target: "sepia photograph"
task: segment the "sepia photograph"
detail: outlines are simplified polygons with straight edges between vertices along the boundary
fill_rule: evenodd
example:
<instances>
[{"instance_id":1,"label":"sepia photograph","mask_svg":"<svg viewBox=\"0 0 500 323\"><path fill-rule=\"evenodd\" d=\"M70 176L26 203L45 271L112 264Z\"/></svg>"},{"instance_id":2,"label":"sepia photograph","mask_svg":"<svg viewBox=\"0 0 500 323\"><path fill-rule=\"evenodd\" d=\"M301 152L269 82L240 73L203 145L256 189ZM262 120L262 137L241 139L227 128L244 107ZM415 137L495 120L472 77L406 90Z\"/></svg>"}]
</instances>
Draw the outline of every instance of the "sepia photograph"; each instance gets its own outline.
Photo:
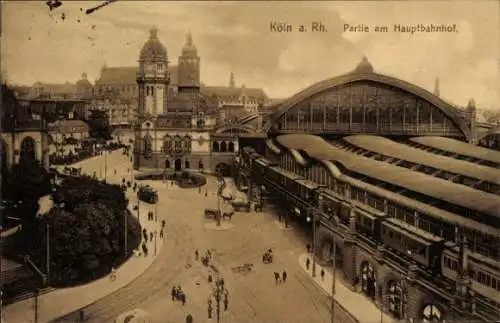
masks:
<instances>
[{"instance_id":1,"label":"sepia photograph","mask_svg":"<svg viewBox=\"0 0 500 323\"><path fill-rule=\"evenodd\" d=\"M0 0L0 175L0 323L500 323L500 2L496 0L302 1Z\"/></svg>"}]
</instances>

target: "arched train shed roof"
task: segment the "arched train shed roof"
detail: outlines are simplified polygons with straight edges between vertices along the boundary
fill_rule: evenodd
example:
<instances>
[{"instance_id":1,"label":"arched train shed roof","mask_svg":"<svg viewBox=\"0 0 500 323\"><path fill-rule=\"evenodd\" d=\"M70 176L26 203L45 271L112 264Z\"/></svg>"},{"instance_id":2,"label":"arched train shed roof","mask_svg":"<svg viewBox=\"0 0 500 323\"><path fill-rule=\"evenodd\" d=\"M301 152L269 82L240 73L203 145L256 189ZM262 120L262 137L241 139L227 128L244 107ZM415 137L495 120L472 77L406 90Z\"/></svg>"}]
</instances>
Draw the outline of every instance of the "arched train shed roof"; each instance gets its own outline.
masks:
<instances>
[{"instance_id":1,"label":"arched train shed roof","mask_svg":"<svg viewBox=\"0 0 500 323\"><path fill-rule=\"evenodd\" d=\"M406 91L423 99L434 105L453 121L462 132L467 140L470 140L472 136L471 130L467 125L465 121L459 117L456 108L424 89L408 82L389 76L384 75L371 72L352 72L324 80L310 86L294 95L280 104L276 111L271 114L265 128L268 132L274 123L286 112L301 102L313 96L321 93L329 89L355 82L362 81L369 81L396 88Z\"/></svg>"}]
</instances>

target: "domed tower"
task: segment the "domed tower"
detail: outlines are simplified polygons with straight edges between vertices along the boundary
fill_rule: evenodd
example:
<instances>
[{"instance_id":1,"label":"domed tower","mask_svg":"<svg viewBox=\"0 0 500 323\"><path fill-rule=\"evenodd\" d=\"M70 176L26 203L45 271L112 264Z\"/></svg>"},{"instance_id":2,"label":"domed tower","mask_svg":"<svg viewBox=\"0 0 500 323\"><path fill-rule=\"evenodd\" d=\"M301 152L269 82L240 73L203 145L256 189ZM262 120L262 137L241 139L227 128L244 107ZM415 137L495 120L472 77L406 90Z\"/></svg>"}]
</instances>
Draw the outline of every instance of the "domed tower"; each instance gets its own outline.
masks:
<instances>
[{"instance_id":1,"label":"domed tower","mask_svg":"<svg viewBox=\"0 0 500 323\"><path fill-rule=\"evenodd\" d=\"M183 45L181 56L179 57L178 72L178 89L179 93L194 92L199 91L200 85L200 59L197 53L197 49L193 41L192 36L190 32L188 32L184 46Z\"/></svg>"},{"instance_id":2,"label":"domed tower","mask_svg":"<svg viewBox=\"0 0 500 323\"><path fill-rule=\"evenodd\" d=\"M154 27L150 32L150 36L148 40L144 45L140 53L139 62L139 69L137 75L137 80L139 91L139 100L138 113L142 116L151 116L155 117L167 110L167 102L168 86L170 82L170 78L168 72L168 63L167 50L158 38L158 30Z\"/></svg>"}]
</instances>

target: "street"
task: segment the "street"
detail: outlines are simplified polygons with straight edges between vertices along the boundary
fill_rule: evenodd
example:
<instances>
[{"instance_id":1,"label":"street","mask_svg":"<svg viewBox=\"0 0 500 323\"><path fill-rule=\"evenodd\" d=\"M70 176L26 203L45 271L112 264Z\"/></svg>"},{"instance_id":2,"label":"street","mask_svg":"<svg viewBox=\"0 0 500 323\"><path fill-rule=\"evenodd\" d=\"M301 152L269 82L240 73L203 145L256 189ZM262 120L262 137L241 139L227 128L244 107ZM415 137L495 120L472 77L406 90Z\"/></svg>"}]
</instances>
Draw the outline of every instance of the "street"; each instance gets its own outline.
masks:
<instances>
[{"instance_id":1,"label":"street","mask_svg":"<svg viewBox=\"0 0 500 323\"><path fill-rule=\"evenodd\" d=\"M208 280L209 269L203 266L200 261L195 261L195 252L197 248L202 256L208 248L213 254L212 265L218 270L225 281L229 292L229 310L221 313L221 322L287 322L329 322L329 298L316 286L298 264L297 259L304 250L306 242L296 230L283 230L276 224L274 216L262 213L236 213L231 220L234 227L228 230L212 230L205 228L204 209L217 207L217 199L215 195L216 183L214 177L208 177L208 196L205 198L205 187L199 192L198 188L192 189L182 189L167 183L146 181L159 190L158 221L165 219L167 223L166 240L156 261L146 272L124 288L98 301L84 309L87 322L111 322L121 313L138 308L149 312L155 322L184 322L186 315L191 314L196 322L208 322L207 301L211 290ZM186 305L171 300L170 292L174 285L181 286L187 297ZM275 285L273 273L287 270L288 278L286 284ZM273 249L275 260L272 264L266 265L262 264L262 254L269 248ZM114 168L118 173L112 177L126 176L129 165L121 164ZM239 273L236 267L241 266L246 263L254 264L251 273ZM76 321L78 316L76 312L63 318L63 321ZM215 322L215 302L213 302L214 312L212 321Z\"/></svg>"}]
</instances>

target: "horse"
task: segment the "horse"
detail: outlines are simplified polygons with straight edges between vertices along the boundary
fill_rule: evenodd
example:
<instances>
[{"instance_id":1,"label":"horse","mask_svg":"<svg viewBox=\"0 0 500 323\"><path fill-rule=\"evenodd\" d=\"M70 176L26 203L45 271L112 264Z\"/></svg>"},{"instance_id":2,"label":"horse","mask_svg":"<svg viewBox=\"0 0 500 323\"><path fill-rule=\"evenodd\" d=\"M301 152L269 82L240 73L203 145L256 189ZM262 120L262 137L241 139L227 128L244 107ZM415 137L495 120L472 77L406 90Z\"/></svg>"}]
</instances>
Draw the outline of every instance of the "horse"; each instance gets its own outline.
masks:
<instances>
[{"instance_id":1,"label":"horse","mask_svg":"<svg viewBox=\"0 0 500 323\"><path fill-rule=\"evenodd\" d=\"M234 216L234 211L230 211L232 212L227 212L223 213L222 218L223 220L228 219L230 220L228 221L231 221L233 214Z\"/></svg>"}]
</instances>

